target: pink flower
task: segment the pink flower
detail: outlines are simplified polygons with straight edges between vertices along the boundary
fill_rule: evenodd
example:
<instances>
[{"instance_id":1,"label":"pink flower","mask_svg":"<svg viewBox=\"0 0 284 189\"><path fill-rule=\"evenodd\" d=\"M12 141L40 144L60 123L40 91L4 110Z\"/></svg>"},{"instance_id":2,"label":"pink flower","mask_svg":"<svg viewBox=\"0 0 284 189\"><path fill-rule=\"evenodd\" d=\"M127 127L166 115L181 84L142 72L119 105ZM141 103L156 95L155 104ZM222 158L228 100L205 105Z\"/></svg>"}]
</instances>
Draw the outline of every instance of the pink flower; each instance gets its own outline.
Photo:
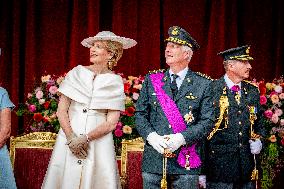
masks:
<instances>
[{"instance_id":1,"label":"pink flower","mask_svg":"<svg viewBox=\"0 0 284 189\"><path fill-rule=\"evenodd\" d=\"M275 109L274 113L278 116L280 117L283 113L284 112L280 109Z\"/></svg>"},{"instance_id":2,"label":"pink flower","mask_svg":"<svg viewBox=\"0 0 284 189\"><path fill-rule=\"evenodd\" d=\"M137 93L133 93L133 96L132 96L134 100L137 100L139 96L139 94Z\"/></svg>"},{"instance_id":3,"label":"pink flower","mask_svg":"<svg viewBox=\"0 0 284 189\"><path fill-rule=\"evenodd\" d=\"M32 93L28 93L27 97L30 98L34 95L30 94Z\"/></svg>"},{"instance_id":4,"label":"pink flower","mask_svg":"<svg viewBox=\"0 0 284 189\"><path fill-rule=\"evenodd\" d=\"M271 119L273 114L274 113L270 110L266 110L264 113L264 116L267 118Z\"/></svg>"},{"instance_id":5,"label":"pink flower","mask_svg":"<svg viewBox=\"0 0 284 189\"><path fill-rule=\"evenodd\" d=\"M134 84L138 85L140 81L139 82L139 78L135 78L134 83Z\"/></svg>"},{"instance_id":6,"label":"pink flower","mask_svg":"<svg viewBox=\"0 0 284 189\"><path fill-rule=\"evenodd\" d=\"M284 98L284 93L280 93L282 94L279 94L279 97L282 101Z\"/></svg>"},{"instance_id":7,"label":"pink flower","mask_svg":"<svg viewBox=\"0 0 284 189\"><path fill-rule=\"evenodd\" d=\"M283 126L284 126L284 119L281 119L280 121L280 125Z\"/></svg>"},{"instance_id":8,"label":"pink flower","mask_svg":"<svg viewBox=\"0 0 284 189\"><path fill-rule=\"evenodd\" d=\"M270 97L273 95L277 95L277 92L273 91L270 93Z\"/></svg>"},{"instance_id":9,"label":"pink flower","mask_svg":"<svg viewBox=\"0 0 284 189\"><path fill-rule=\"evenodd\" d=\"M36 106L32 104L33 105L29 105L28 108L30 112L35 112L36 110Z\"/></svg>"},{"instance_id":10,"label":"pink flower","mask_svg":"<svg viewBox=\"0 0 284 189\"><path fill-rule=\"evenodd\" d=\"M122 125L123 127L122 122L118 122L116 126L116 129L122 129Z\"/></svg>"},{"instance_id":11,"label":"pink flower","mask_svg":"<svg viewBox=\"0 0 284 189\"><path fill-rule=\"evenodd\" d=\"M121 137L123 135L123 131L120 129L116 129L114 132L115 136L117 137Z\"/></svg>"},{"instance_id":12,"label":"pink flower","mask_svg":"<svg viewBox=\"0 0 284 189\"><path fill-rule=\"evenodd\" d=\"M279 119L279 118L277 114L273 114L271 120L274 124L278 123Z\"/></svg>"},{"instance_id":13,"label":"pink flower","mask_svg":"<svg viewBox=\"0 0 284 189\"><path fill-rule=\"evenodd\" d=\"M52 94L56 94L58 88L56 86L52 86L49 88L49 92Z\"/></svg>"},{"instance_id":14,"label":"pink flower","mask_svg":"<svg viewBox=\"0 0 284 189\"><path fill-rule=\"evenodd\" d=\"M40 90L36 92L36 97L37 99L41 99L43 96L43 92Z\"/></svg>"},{"instance_id":15,"label":"pink flower","mask_svg":"<svg viewBox=\"0 0 284 189\"><path fill-rule=\"evenodd\" d=\"M267 98L263 95L261 96L260 97L260 104L263 105L267 103Z\"/></svg>"}]
</instances>

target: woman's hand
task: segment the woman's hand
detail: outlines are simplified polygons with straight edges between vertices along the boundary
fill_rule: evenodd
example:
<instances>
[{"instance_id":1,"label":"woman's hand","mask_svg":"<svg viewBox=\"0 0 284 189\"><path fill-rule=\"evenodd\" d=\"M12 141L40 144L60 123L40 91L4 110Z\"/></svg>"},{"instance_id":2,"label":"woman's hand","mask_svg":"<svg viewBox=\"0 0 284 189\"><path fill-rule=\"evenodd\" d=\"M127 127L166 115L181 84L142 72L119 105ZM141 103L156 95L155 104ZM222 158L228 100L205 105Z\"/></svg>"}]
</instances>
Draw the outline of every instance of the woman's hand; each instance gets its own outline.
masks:
<instances>
[{"instance_id":1,"label":"woman's hand","mask_svg":"<svg viewBox=\"0 0 284 189\"><path fill-rule=\"evenodd\" d=\"M76 156L79 159L86 159L88 152L88 137L85 135L81 135L78 137L76 137L71 140L68 145L70 150L71 150L72 154Z\"/></svg>"}]
</instances>

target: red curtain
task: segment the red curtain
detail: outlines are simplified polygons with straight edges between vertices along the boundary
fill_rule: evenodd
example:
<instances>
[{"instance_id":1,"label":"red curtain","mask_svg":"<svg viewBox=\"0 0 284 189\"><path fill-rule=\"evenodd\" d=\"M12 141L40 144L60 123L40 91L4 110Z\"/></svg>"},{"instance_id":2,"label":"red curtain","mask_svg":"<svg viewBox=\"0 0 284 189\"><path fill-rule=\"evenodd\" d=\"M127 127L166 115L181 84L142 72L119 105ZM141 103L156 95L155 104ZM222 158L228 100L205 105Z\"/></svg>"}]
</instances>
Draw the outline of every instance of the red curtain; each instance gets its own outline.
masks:
<instances>
[{"instance_id":1,"label":"red curtain","mask_svg":"<svg viewBox=\"0 0 284 189\"><path fill-rule=\"evenodd\" d=\"M255 59L252 63L253 68L251 78L271 80L276 76L283 74L283 48L284 2L280 0L265 0L261 1L233 0L229 1L223 0L135 0L128 1L117 0L0 0L0 46L1 50L0 61L0 84L7 89L14 103L24 102L27 93L31 91L35 80L39 80L44 73L53 74L62 74L78 64L88 65L89 50L80 45L81 40L102 30L111 30L117 34L136 39L138 43L136 47L124 51L124 55L118 64L116 71L129 75L144 75L150 70L166 67L164 60L164 39L167 35L167 29L173 25L178 25L188 30L201 46L200 50L195 52L190 66L193 70L203 72L215 78L220 77L224 72L221 58L217 56L217 52L230 48L246 44L251 44L251 53ZM23 121L18 124L18 119L13 114L13 136L22 131Z\"/></svg>"}]
</instances>

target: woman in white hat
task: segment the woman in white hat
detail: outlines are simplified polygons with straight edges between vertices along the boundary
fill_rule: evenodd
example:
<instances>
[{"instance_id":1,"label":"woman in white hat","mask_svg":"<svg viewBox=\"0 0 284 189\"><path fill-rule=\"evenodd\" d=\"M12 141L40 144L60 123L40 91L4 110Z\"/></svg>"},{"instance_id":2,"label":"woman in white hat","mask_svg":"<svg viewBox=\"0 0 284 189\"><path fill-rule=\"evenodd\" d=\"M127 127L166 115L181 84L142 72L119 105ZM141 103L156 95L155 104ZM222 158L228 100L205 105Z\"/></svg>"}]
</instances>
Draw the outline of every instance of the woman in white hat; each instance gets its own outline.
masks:
<instances>
[{"instance_id":1,"label":"woman in white hat","mask_svg":"<svg viewBox=\"0 0 284 189\"><path fill-rule=\"evenodd\" d=\"M57 115L61 126L44 181L42 185L43 189L116 189L121 188L119 179L119 175L115 157L115 152L112 133L119 119L120 113L125 108L124 103L125 98L124 89L122 78L111 71L121 57L124 49L131 48L137 44L135 40L118 36L111 32L107 31L102 31L95 36L84 39L81 43L84 46L90 48L90 66L85 66L79 65L68 72L64 80L61 84L58 90L61 94L57 112Z\"/></svg>"}]
</instances>

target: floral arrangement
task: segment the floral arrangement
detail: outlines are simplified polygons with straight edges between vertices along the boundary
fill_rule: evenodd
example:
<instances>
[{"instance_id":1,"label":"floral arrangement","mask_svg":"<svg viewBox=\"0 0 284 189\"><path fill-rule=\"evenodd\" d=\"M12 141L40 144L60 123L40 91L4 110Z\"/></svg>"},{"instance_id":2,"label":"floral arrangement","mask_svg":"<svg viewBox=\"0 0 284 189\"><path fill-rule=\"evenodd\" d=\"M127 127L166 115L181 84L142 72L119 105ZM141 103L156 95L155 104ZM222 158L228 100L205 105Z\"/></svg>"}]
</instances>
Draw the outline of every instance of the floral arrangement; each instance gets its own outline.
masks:
<instances>
[{"instance_id":1,"label":"floral arrangement","mask_svg":"<svg viewBox=\"0 0 284 189\"><path fill-rule=\"evenodd\" d=\"M27 94L27 99L24 104L20 104L18 109L16 112L17 116L26 116L28 119L27 127L25 129L26 133L39 131L48 131L58 133L60 127L59 122L57 118L56 113L58 105L59 97L57 94L57 90L59 85L65 77L62 76L58 77L49 75L41 76L41 80L40 84L36 85L34 90L30 93Z\"/></svg>"},{"instance_id":2,"label":"floral arrangement","mask_svg":"<svg viewBox=\"0 0 284 189\"><path fill-rule=\"evenodd\" d=\"M265 83L265 81L256 82L259 88L260 94L260 103L264 110L264 126L267 132L267 140L265 145L264 152L261 159L262 172L261 187L263 189L267 189L273 187L273 180L280 171L280 170L284 165L284 103L284 80L282 76L280 79L275 79L270 84L269 82Z\"/></svg>"},{"instance_id":3,"label":"floral arrangement","mask_svg":"<svg viewBox=\"0 0 284 189\"><path fill-rule=\"evenodd\" d=\"M144 81L144 77L141 76L137 77L129 76L126 78L123 74L119 74L122 76L124 84L124 91L126 96L125 107L125 111L121 112L120 120L116 126L116 128L113 133L114 135L114 139L115 145L116 147L120 146L122 139L133 139L139 137L139 135L135 127L134 113L135 111L135 104L139 96L143 81Z\"/></svg>"}]
</instances>

